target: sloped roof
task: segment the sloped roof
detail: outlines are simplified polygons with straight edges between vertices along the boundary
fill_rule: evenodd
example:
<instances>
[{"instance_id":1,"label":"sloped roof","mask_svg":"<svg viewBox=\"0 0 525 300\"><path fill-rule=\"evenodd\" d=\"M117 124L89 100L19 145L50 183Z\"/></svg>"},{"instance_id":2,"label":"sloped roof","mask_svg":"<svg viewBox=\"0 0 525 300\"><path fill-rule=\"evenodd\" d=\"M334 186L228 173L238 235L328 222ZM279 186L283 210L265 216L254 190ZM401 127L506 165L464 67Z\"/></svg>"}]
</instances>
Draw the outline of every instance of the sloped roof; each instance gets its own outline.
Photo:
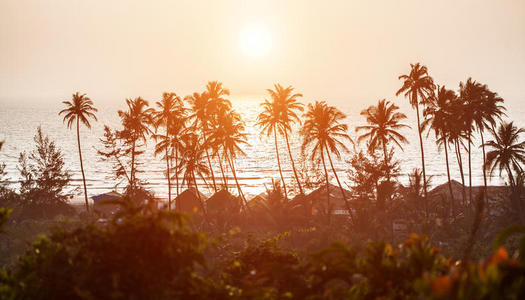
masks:
<instances>
[{"instance_id":1,"label":"sloped roof","mask_svg":"<svg viewBox=\"0 0 525 300\"><path fill-rule=\"evenodd\" d=\"M204 202L206 199L205 195L199 192L194 188L190 188L185 190L181 193L175 198L176 208L177 210L189 213L196 211L202 212L201 205L198 194Z\"/></svg>"},{"instance_id":2,"label":"sloped roof","mask_svg":"<svg viewBox=\"0 0 525 300\"><path fill-rule=\"evenodd\" d=\"M115 191L111 191L111 192L101 194L94 196L91 197L93 200L96 205L102 201L111 200L117 200L121 198L122 196L123 195Z\"/></svg>"}]
</instances>

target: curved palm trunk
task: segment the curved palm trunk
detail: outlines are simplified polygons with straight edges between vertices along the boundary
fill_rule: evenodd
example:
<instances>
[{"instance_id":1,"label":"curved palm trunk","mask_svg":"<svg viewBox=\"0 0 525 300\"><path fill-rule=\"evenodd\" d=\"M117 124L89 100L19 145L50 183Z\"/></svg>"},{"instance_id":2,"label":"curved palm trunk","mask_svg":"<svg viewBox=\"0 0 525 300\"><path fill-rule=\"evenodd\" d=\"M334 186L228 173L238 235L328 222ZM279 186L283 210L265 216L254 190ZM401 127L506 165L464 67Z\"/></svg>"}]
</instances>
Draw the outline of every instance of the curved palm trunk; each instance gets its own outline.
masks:
<instances>
[{"instance_id":1,"label":"curved palm trunk","mask_svg":"<svg viewBox=\"0 0 525 300\"><path fill-rule=\"evenodd\" d=\"M80 163L81 171L83 182L84 191L84 195L86 207L86 211L89 212L89 204L87 194L87 190L85 176L83 166L83 162L81 149L79 133L79 120L77 116L77 138L78 148Z\"/></svg>"},{"instance_id":2,"label":"curved palm trunk","mask_svg":"<svg viewBox=\"0 0 525 300\"><path fill-rule=\"evenodd\" d=\"M215 179L213 169L210 158L207 146L206 149L206 155L209 166L210 171L212 179L214 191L217 192L216 182ZM206 128L203 128L203 136L205 142L206 140Z\"/></svg>"},{"instance_id":3,"label":"curved palm trunk","mask_svg":"<svg viewBox=\"0 0 525 300\"><path fill-rule=\"evenodd\" d=\"M465 184L463 168L461 151L460 148L458 141L455 141L456 153L458 163L460 171L462 184L462 200L464 206L466 202L466 197Z\"/></svg>"},{"instance_id":4,"label":"curved palm trunk","mask_svg":"<svg viewBox=\"0 0 525 300\"><path fill-rule=\"evenodd\" d=\"M280 175L283 186L284 194L285 194L285 198L288 199L286 186L282 172L280 161L280 159L278 149L277 138L276 129L274 126L274 130L275 148L278 165Z\"/></svg>"},{"instance_id":5,"label":"curved palm trunk","mask_svg":"<svg viewBox=\"0 0 525 300\"><path fill-rule=\"evenodd\" d=\"M287 145L288 151L292 166L294 174L299 190L300 194L304 194L301 183L300 183L297 172L295 166L291 151L289 143L288 135L286 129L285 132L285 138Z\"/></svg>"},{"instance_id":6,"label":"curved palm trunk","mask_svg":"<svg viewBox=\"0 0 525 300\"><path fill-rule=\"evenodd\" d=\"M134 195L135 185L135 150L136 140L134 139L132 143L131 163L131 167L130 176L131 180L130 184L131 190L131 195Z\"/></svg>"},{"instance_id":7,"label":"curved palm trunk","mask_svg":"<svg viewBox=\"0 0 525 300\"><path fill-rule=\"evenodd\" d=\"M343 189L341 184L334 166L330 155L329 151L326 151L328 156L331 167L334 174L337 182L339 186L346 207L348 211L351 218L353 219L353 217L349 202L348 201L345 194L344 189Z\"/></svg>"},{"instance_id":8,"label":"curved palm trunk","mask_svg":"<svg viewBox=\"0 0 525 300\"><path fill-rule=\"evenodd\" d=\"M449 165L448 150L448 145L446 137L444 137L444 145L445 151L446 167L447 171L448 183L449 190L451 202L451 216L454 217L455 217L455 204L451 181L450 169Z\"/></svg>"},{"instance_id":9,"label":"curved palm trunk","mask_svg":"<svg viewBox=\"0 0 525 300\"><path fill-rule=\"evenodd\" d=\"M225 154L226 157L230 166L232 173L233 176L236 183L237 188L239 193L239 195L243 201L245 208L247 208L247 201L243 193L239 183L237 177L234 165L232 160L229 156Z\"/></svg>"},{"instance_id":10,"label":"curved palm trunk","mask_svg":"<svg viewBox=\"0 0 525 300\"><path fill-rule=\"evenodd\" d=\"M199 191L198 186L196 180L196 176L193 174L192 173L193 182L195 186L196 193L199 200L200 205L203 212L204 217L207 223L211 226L211 225L208 218L206 209L204 203L204 202Z\"/></svg>"},{"instance_id":11,"label":"curved palm trunk","mask_svg":"<svg viewBox=\"0 0 525 300\"><path fill-rule=\"evenodd\" d=\"M177 198L179 195L179 186L178 169L179 166L178 161L178 150L179 149L175 148L175 174L176 184L176 188Z\"/></svg>"},{"instance_id":12,"label":"curved palm trunk","mask_svg":"<svg viewBox=\"0 0 525 300\"><path fill-rule=\"evenodd\" d=\"M428 219L429 210L428 212L428 207L427 186L427 182L425 165L424 154L424 150L422 136L422 131L420 121L419 106L416 93L412 93L413 97L415 98L418 127L418 132L420 145L421 153L422 168L423 176L423 185L424 189L425 205L426 216Z\"/></svg>"},{"instance_id":13,"label":"curved palm trunk","mask_svg":"<svg viewBox=\"0 0 525 300\"><path fill-rule=\"evenodd\" d=\"M472 206L473 201L472 188L472 177L471 158L471 132L469 129L468 138L468 144L469 142L468 149L468 158L469 176L469 201Z\"/></svg>"},{"instance_id":14,"label":"curved palm trunk","mask_svg":"<svg viewBox=\"0 0 525 300\"><path fill-rule=\"evenodd\" d=\"M480 133L482 145L483 164L483 170L484 188L484 195L486 203L486 205L488 205L487 186L487 180L485 164L486 164L486 157L485 146L483 132L480 128Z\"/></svg>"},{"instance_id":15,"label":"curved palm trunk","mask_svg":"<svg viewBox=\"0 0 525 300\"><path fill-rule=\"evenodd\" d=\"M220 168L223 181L223 184L225 189L228 190L228 185L226 177L223 166L222 161L219 150L217 152L217 156Z\"/></svg>"},{"instance_id":16,"label":"curved palm trunk","mask_svg":"<svg viewBox=\"0 0 525 300\"><path fill-rule=\"evenodd\" d=\"M326 183L326 204L328 224L330 224L331 218L330 196L329 185L328 173L327 170L324 155L324 151L322 146L321 148L321 156L324 169L325 173Z\"/></svg>"},{"instance_id":17,"label":"curved palm trunk","mask_svg":"<svg viewBox=\"0 0 525 300\"><path fill-rule=\"evenodd\" d=\"M169 152L169 148L170 147L166 146L165 154L166 164L166 169L168 185L168 210L171 211L171 179L170 175ZM168 129L166 126L166 136L169 140L168 133Z\"/></svg>"}]
</instances>

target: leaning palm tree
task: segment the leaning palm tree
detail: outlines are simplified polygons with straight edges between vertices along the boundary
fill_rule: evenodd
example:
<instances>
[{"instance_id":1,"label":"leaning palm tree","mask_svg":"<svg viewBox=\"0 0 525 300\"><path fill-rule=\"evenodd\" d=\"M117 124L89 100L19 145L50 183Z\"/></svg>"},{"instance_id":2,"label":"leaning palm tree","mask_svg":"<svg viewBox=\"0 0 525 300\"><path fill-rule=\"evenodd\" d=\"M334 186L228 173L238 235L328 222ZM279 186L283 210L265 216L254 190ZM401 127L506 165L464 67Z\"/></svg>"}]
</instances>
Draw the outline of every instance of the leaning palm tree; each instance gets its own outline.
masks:
<instances>
[{"instance_id":1,"label":"leaning palm tree","mask_svg":"<svg viewBox=\"0 0 525 300\"><path fill-rule=\"evenodd\" d=\"M170 135L172 132L171 126L176 124L175 119L180 119L183 107L182 99L174 93L163 93L163 97L161 101L157 101L156 103L158 110L153 113L153 124L155 128L164 127L165 129L165 135L156 134L154 137L157 141L155 152L155 156L161 153L164 153L164 158L166 162L166 174L168 185L168 209L171 210L171 184L170 167L172 139Z\"/></svg>"},{"instance_id":2,"label":"leaning palm tree","mask_svg":"<svg viewBox=\"0 0 525 300\"><path fill-rule=\"evenodd\" d=\"M191 133L187 133L180 138L183 142L181 159L179 163L178 169L183 170L183 180L182 185L186 184L189 188L194 187L202 209L205 216L207 216L204 202L199 191L196 179L198 175L205 183L205 178L209 175L210 171L205 161L203 147L197 134Z\"/></svg>"},{"instance_id":3,"label":"leaning palm tree","mask_svg":"<svg viewBox=\"0 0 525 300\"><path fill-rule=\"evenodd\" d=\"M503 99L497 95L497 93L490 91L486 85L484 85L477 107L477 113L473 119L474 123L480 134L483 159L483 166L485 165L486 161L486 156L484 136L484 131L493 129L495 126L497 121L500 121L502 116L506 114L504 112L505 108L500 104L503 103ZM484 192L485 197L487 200L487 178L486 169L483 167L484 187Z\"/></svg>"},{"instance_id":4,"label":"leaning palm tree","mask_svg":"<svg viewBox=\"0 0 525 300\"><path fill-rule=\"evenodd\" d=\"M366 117L366 122L371 125L360 126L356 127L356 132L366 132L358 137L358 143L368 139L368 144L369 150L375 150L382 146L385 169L388 164L388 155L387 146L391 141L403 151L402 143L406 144L408 141L399 131L400 129L409 128L409 126L401 123L402 120L407 118L405 114L398 112L399 107L384 99L378 102L377 106L370 106L361 112L361 115Z\"/></svg>"},{"instance_id":5,"label":"leaning palm tree","mask_svg":"<svg viewBox=\"0 0 525 300\"><path fill-rule=\"evenodd\" d=\"M285 129L283 125L280 122L280 111L278 103L273 98L272 103L268 100L261 104L263 111L258 115L257 120L257 125L262 128L262 133L268 136L273 134L274 138L274 142L277 161L285 198L288 198L286 185L282 171L278 147L277 134L278 130L281 135Z\"/></svg>"},{"instance_id":6,"label":"leaning palm tree","mask_svg":"<svg viewBox=\"0 0 525 300\"><path fill-rule=\"evenodd\" d=\"M72 101L62 101L67 107L59 112L59 115L65 114L63 121L66 122L67 120L67 125L71 130L72 124L76 121L77 136L77 140L80 163L81 171L83 182L85 203L86 205L86 210L89 211L89 205L88 201L85 175L83 167L83 162L80 141L80 135L79 130L80 122L82 122L86 127L90 129L91 125L89 119L91 118L97 121L96 115L95 114L98 110L94 107L91 99L86 96L86 94L79 94L77 91L72 97Z\"/></svg>"},{"instance_id":7,"label":"leaning palm tree","mask_svg":"<svg viewBox=\"0 0 525 300\"><path fill-rule=\"evenodd\" d=\"M130 188L133 193L137 184L136 174L137 170L136 165L136 155L142 152L137 150L140 142L146 143L146 137L152 132L149 127L153 122L153 116L152 118L153 109L148 107L149 106L148 102L140 97L133 99L126 99L126 103L129 109L125 111L119 110L118 114L121 119L122 124L124 128L119 134L130 147L131 160L130 181Z\"/></svg>"},{"instance_id":8,"label":"leaning palm tree","mask_svg":"<svg viewBox=\"0 0 525 300\"><path fill-rule=\"evenodd\" d=\"M513 122L508 123L504 122L497 129L492 132L494 140L488 142L484 145L490 148L487 154L485 168L489 169L489 175L491 176L496 168L498 168L500 176L504 169L507 173L510 186L515 186L516 182L512 172L512 168L522 173L523 169L523 164L525 164L525 141L520 141L519 136L521 133L525 133L525 129L514 126Z\"/></svg>"},{"instance_id":9,"label":"leaning palm tree","mask_svg":"<svg viewBox=\"0 0 525 300\"><path fill-rule=\"evenodd\" d=\"M343 141L352 142L351 138L347 135L348 125L339 123L347 116L334 107L328 105L323 101L317 101L313 104L308 104L308 108L305 114L305 121L301 131L303 137L302 150L304 152L311 145L311 159L315 160L320 158L323 164L325 175L327 195L327 199L328 217L330 222L330 199L328 175L325 160L325 151L329 161L333 172L340 189L344 201L350 214L351 212L350 207L334 166L330 153L335 154L337 158L341 158L341 151L349 152Z\"/></svg>"},{"instance_id":10,"label":"leaning palm tree","mask_svg":"<svg viewBox=\"0 0 525 300\"><path fill-rule=\"evenodd\" d=\"M455 214L453 203L454 196L452 188L449 161L448 147L451 142L451 126L454 126L454 118L457 117L453 114L452 107L453 103L457 100L457 96L453 90L449 90L444 86L441 87L437 86L437 92L431 96L423 113L425 117L423 127L430 127L434 132L438 149L439 150L444 149L449 190L452 207L451 205L452 214Z\"/></svg>"},{"instance_id":11,"label":"leaning palm tree","mask_svg":"<svg viewBox=\"0 0 525 300\"><path fill-rule=\"evenodd\" d=\"M240 155L246 155L240 146L243 144L247 144L247 135L244 133L245 127L239 114L233 110L224 108L219 110L218 115L218 126L214 132L209 136L210 143L221 145L224 157L227 161L233 176L240 196L246 208L247 203L238 180L235 165L235 159Z\"/></svg>"},{"instance_id":12,"label":"leaning palm tree","mask_svg":"<svg viewBox=\"0 0 525 300\"><path fill-rule=\"evenodd\" d=\"M418 132L420 144L423 176L424 195L426 200L426 212L428 218L428 208L427 189L427 182L425 165L423 144L422 135L423 128L421 125L419 109L419 104L425 104L428 98L432 93L434 89L433 79L428 74L427 66L422 66L418 63L414 64L411 64L411 72L407 75L400 75L398 78L403 81L403 85L396 93L396 97L403 92L405 97L408 97L411 106L416 109L417 120L418 124Z\"/></svg>"},{"instance_id":13,"label":"leaning palm tree","mask_svg":"<svg viewBox=\"0 0 525 300\"><path fill-rule=\"evenodd\" d=\"M276 102L279 113L280 124L282 128L280 134L284 133L286 143L289 156L296 181L300 194L304 194L298 175L293 157L291 151L288 134L292 131L292 125L302 123L297 113L303 111L304 107L302 103L298 102L298 98L303 96L299 93L293 93L293 88L291 85L284 89L279 83L274 85L275 90L267 89L274 103Z\"/></svg>"}]
</instances>

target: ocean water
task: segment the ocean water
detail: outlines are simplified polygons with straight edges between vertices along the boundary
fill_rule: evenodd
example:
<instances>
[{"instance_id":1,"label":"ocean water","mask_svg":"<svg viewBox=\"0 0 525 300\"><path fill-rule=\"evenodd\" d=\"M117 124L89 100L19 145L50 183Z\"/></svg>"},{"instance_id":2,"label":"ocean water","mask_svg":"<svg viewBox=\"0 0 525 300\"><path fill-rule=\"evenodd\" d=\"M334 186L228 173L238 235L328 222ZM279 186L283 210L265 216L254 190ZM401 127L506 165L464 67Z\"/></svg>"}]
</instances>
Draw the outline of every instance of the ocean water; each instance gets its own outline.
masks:
<instances>
[{"instance_id":1,"label":"ocean water","mask_svg":"<svg viewBox=\"0 0 525 300\"><path fill-rule=\"evenodd\" d=\"M63 151L67 167L71 171L73 179L69 188L75 196L74 201L82 201L81 176L77 150L76 129L68 130L58 113L63 107L61 101L54 101L34 99L27 101L17 101L9 99L0 99L0 140L6 141L0 155L0 162L5 162L11 186L16 187L20 176L17 168L19 155L21 151L31 151L34 147L33 139L37 126L41 126L44 133L50 136ZM242 147L247 155L235 161L239 181L245 194L255 195L265 191L265 186L271 186L272 179L279 181L279 176L275 153L273 136L267 137L261 134L259 128L255 126L257 115L261 111L260 104L265 96L237 96L231 98L234 109L240 113L245 123L248 136L248 144ZM99 139L103 136L103 125L106 124L113 128L120 128L120 121L116 110L125 109L124 101L93 99L98 110L98 122L92 122L92 130L81 127L81 140L88 191L88 197L116 189L121 190L125 185L114 180L110 165L100 160L96 149L103 149ZM394 101L407 116L406 124L412 127L401 131L410 142L401 149L396 149L396 157L401 161L401 172L400 181L404 184L408 183L407 173L417 167L421 167L421 162L415 113L404 100ZM145 154L142 158L144 173L137 175L148 182L147 188L152 190L158 197L167 198L167 182L164 174L166 162L153 155L154 140L149 140ZM427 174L432 176L431 185L435 186L447 181L444 154L437 150L434 137L432 133L424 140L425 158ZM365 125L365 119L358 113L367 107L355 105L351 102L338 99L338 101L326 101L331 105L335 105L349 117L344 121L348 124L350 136L356 141L355 126ZM481 185L483 181L480 141L475 139L472 148L472 157L473 185ZM289 186L295 181L284 139L279 137L279 147L281 162L286 182ZM509 119L513 119L518 126L525 127L525 121L522 117L525 112L521 106L514 107L507 105ZM301 137L295 130L290 137L292 152L298 166L301 154ZM341 179L347 185L346 172L348 166L345 162L351 154L343 154L342 159L333 161ZM449 151L452 178L460 182L460 174L454 152ZM505 184L505 180L496 172L488 181L493 185ZM463 151L466 184L468 184L468 163L466 152ZM206 194L213 192L199 180L200 189ZM215 176L218 183L222 182L218 164L215 169ZM236 192L233 179L228 171L229 183L232 192ZM486 140L491 138L487 133ZM152 106L154 101L149 101Z\"/></svg>"}]
</instances>

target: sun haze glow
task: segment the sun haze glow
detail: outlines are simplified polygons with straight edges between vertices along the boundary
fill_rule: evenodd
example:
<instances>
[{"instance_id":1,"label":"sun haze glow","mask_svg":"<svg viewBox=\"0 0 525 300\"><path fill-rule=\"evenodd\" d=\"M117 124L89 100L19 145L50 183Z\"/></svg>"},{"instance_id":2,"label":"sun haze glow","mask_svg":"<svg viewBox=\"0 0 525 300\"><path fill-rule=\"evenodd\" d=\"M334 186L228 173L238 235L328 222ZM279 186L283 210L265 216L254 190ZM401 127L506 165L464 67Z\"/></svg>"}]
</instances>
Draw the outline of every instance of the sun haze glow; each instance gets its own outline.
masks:
<instances>
[{"instance_id":1,"label":"sun haze glow","mask_svg":"<svg viewBox=\"0 0 525 300\"><path fill-rule=\"evenodd\" d=\"M269 53L271 46L271 38L270 34L268 30L265 26L261 25L251 25L246 27L241 31L240 36L240 46L242 51L244 55L251 57L261 57L266 55Z\"/></svg>"}]
</instances>

